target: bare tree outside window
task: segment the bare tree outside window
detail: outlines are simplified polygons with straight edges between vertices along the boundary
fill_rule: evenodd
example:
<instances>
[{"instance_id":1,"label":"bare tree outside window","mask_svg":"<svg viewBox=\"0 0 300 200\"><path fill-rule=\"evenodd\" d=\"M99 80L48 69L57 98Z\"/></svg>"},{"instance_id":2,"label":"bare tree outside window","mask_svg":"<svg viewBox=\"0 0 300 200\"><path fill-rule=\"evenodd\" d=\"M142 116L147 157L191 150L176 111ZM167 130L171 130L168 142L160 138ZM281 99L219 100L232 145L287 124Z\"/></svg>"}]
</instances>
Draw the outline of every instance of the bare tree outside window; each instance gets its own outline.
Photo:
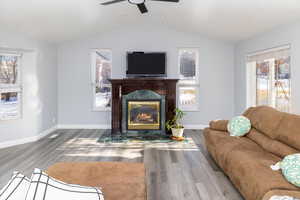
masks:
<instances>
[{"instance_id":1,"label":"bare tree outside window","mask_svg":"<svg viewBox=\"0 0 300 200\"><path fill-rule=\"evenodd\" d=\"M8 56L0 55L0 84L16 84L17 80L18 73L17 71L18 57L16 56Z\"/></svg>"},{"instance_id":2,"label":"bare tree outside window","mask_svg":"<svg viewBox=\"0 0 300 200\"><path fill-rule=\"evenodd\" d=\"M271 106L281 111L287 112L291 112L291 72L290 65L291 61L290 52L290 46L285 46L271 49L266 52L264 51L256 53L253 55L248 55L247 61L248 75L248 92L247 90L249 106L255 106L266 105ZM252 73L254 69L255 73Z\"/></svg>"},{"instance_id":3,"label":"bare tree outside window","mask_svg":"<svg viewBox=\"0 0 300 200\"><path fill-rule=\"evenodd\" d=\"M183 48L179 49L178 61L179 69L179 78L180 78L178 86L178 101L179 99L178 106L182 109L188 111L194 111L198 110L199 104L199 79L198 75L199 65L199 52L197 48Z\"/></svg>"},{"instance_id":4,"label":"bare tree outside window","mask_svg":"<svg viewBox=\"0 0 300 200\"><path fill-rule=\"evenodd\" d=\"M196 68L197 56L196 52L192 51L184 50L180 52L180 77L183 79L195 79L196 77Z\"/></svg>"},{"instance_id":5,"label":"bare tree outside window","mask_svg":"<svg viewBox=\"0 0 300 200\"><path fill-rule=\"evenodd\" d=\"M256 104L259 105L268 105L269 98L268 100L269 94L269 62L260 62L262 63L257 63L256 74L256 88L257 86L256 93Z\"/></svg>"},{"instance_id":6,"label":"bare tree outside window","mask_svg":"<svg viewBox=\"0 0 300 200\"><path fill-rule=\"evenodd\" d=\"M1 93L0 108L0 119L3 120L14 119L18 118L20 114L19 107L19 96L18 92L3 92L5 93Z\"/></svg>"},{"instance_id":7,"label":"bare tree outside window","mask_svg":"<svg viewBox=\"0 0 300 200\"><path fill-rule=\"evenodd\" d=\"M0 53L0 120L4 120L17 119L21 117L21 100L20 98L22 90L20 83L19 76L19 65L18 67L20 56L16 55L1 55Z\"/></svg>"},{"instance_id":8,"label":"bare tree outside window","mask_svg":"<svg viewBox=\"0 0 300 200\"><path fill-rule=\"evenodd\" d=\"M92 56L93 77L94 93L94 109L97 110L109 110L111 107L111 85L109 81L111 77L112 61L112 54L111 50L106 50L108 49L100 50L102 49L93 51Z\"/></svg>"}]
</instances>

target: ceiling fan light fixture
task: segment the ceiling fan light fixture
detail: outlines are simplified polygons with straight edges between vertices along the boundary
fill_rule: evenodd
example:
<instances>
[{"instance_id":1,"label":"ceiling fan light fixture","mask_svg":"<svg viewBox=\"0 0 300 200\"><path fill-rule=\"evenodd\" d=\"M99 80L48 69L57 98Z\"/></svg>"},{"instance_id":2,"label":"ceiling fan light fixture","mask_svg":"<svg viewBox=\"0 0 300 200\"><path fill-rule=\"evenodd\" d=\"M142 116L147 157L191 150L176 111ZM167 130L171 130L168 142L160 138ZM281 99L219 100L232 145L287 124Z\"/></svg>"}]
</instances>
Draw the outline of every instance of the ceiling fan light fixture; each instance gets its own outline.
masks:
<instances>
[{"instance_id":1,"label":"ceiling fan light fixture","mask_svg":"<svg viewBox=\"0 0 300 200\"><path fill-rule=\"evenodd\" d=\"M136 5L145 3L145 0L128 0L129 3L134 4Z\"/></svg>"}]
</instances>

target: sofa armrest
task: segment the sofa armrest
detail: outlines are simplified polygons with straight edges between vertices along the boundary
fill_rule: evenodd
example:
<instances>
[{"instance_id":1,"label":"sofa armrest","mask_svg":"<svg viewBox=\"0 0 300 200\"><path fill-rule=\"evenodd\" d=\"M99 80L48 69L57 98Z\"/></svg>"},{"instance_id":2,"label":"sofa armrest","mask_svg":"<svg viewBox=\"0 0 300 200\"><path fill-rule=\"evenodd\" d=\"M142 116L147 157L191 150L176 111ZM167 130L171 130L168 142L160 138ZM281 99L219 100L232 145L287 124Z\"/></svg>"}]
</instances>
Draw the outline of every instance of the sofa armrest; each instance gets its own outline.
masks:
<instances>
[{"instance_id":1,"label":"sofa armrest","mask_svg":"<svg viewBox=\"0 0 300 200\"><path fill-rule=\"evenodd\" d=\"M213 120L215 121L210 121L209 126L211 129L221 131L227 131L227 127L229 120Z\"/></svg>"},{"instance_id":2,"label":"sofa armrest","mask_svg":"<svg viewBox=\"0 0 300 200\"><path fill-rule=\"evenodd\" d=\"M296 200L300 199L300 190L285 190L275 189L270 191L265 194L262 200L275 200L280 199L278 200L282 199L278 197L291 197L292 200ZM286 198L284 199L288 199L290 198Z\"/></svg>"}]
</instances>

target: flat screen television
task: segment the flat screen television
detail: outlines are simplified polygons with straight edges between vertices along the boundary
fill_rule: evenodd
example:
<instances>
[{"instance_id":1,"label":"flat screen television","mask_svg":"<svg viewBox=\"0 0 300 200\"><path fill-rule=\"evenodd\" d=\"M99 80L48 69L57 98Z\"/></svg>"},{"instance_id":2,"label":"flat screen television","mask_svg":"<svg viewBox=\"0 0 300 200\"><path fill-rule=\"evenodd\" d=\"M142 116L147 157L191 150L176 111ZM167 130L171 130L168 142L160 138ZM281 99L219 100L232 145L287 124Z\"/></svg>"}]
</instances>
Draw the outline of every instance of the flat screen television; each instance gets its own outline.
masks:
<instances>
[{"instance_id":1,"label":"flat screen television","mask_svg":"<svg viewBox=\"0 0 300 200\"><path fill-rule=\"evenodd\" d=\"M162 77L166 76L166 53L162 52L128 52L127 55L127 72L126 70L127 77Z\"/></svg>"}]
</instances>

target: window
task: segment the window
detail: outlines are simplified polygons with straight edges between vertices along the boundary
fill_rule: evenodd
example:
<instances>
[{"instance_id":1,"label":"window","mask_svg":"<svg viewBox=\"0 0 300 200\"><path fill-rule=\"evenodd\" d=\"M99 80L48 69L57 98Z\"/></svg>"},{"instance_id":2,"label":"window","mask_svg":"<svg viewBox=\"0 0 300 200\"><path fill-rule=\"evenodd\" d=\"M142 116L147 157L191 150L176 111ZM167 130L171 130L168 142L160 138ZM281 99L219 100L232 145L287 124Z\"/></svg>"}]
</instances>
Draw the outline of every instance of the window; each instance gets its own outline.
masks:
<instances>
[{"instance_id":1,"label":"window","mask_svg":"<svg viewBox=\"0 0 300 200\"><path fill-rule=\"evenodd\" d=\"M199 108L199 53L197 48L181 48L183 49L179 49L178 61L179 65L179 77L180 79L178 85L178 105L182 110L189 111L197 111Z\"/></svg>"},{"instance_id":2,"label":"window","mask_svg":"<svg viewBox=\"0 0 300 200\"><path fill-rule=\"evenodd\" d=\"M21 85L19 65L20 63L20 55L8 54L0 54L0 120L4 120L17 119L21 117L21 102L22 104L21 97L22 89Z\"/></svg>"},{"instance_id":3,"label":"window","mask_svg":"<svg viewBox=\"0 0 300 200\"><path fill-rule=\"evenodd\" d=\"M290 54L290 46L283 46L285 47L275 48L267 51L255 53L255 54L247 56L247 63L248 85L248 106L253 106L266 105L271 106L281 111L290 112L291 102L291 85Z\"/></svg>"},{"instance_id":4,"label":"window","mask_svg":"<svg viewBox=\"0 0 300 200\"><path fill-rule=\"evenodd\" d=\"M98 50L93 50L92 53L92 83L94 96L93 101L93 109L96 111L101 111L110 110L111 106L111 85L108 79L112 78L111 77L112 63L112 54L111 50L105 49L100 49Z\"/></svg>"}]
</instances>

